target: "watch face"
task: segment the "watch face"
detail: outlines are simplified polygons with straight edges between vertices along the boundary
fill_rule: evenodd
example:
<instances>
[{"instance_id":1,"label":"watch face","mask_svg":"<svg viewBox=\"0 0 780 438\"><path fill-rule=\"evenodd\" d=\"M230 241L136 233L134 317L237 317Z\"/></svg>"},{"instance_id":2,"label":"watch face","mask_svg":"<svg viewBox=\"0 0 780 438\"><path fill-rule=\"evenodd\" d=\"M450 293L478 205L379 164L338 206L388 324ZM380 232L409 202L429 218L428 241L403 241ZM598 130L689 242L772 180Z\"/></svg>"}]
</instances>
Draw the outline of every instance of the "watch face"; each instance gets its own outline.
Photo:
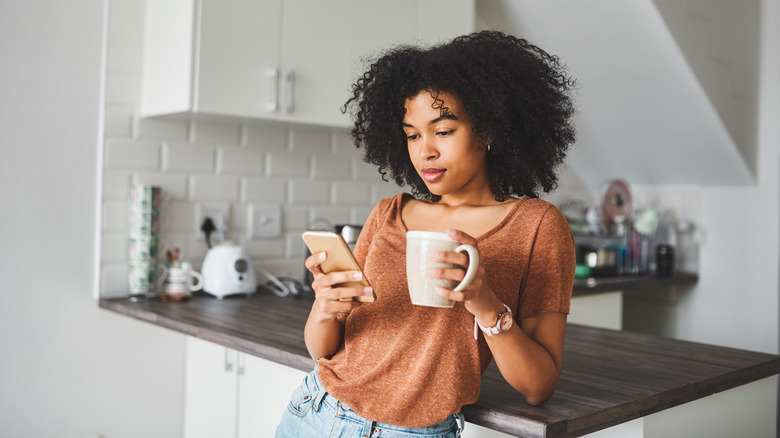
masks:
<instances>
[{"instance_id":1,"label":"watch face","mask_svg":"<svg viewBox=\"0 0 780 438\"><path fill-rule=\"evenodd\" d=\"M508 313L506 313L502 315L500 322L500 329L502 332L506 331L510 329L512 324L512 315Z\"/></svg>"}]
</instances>

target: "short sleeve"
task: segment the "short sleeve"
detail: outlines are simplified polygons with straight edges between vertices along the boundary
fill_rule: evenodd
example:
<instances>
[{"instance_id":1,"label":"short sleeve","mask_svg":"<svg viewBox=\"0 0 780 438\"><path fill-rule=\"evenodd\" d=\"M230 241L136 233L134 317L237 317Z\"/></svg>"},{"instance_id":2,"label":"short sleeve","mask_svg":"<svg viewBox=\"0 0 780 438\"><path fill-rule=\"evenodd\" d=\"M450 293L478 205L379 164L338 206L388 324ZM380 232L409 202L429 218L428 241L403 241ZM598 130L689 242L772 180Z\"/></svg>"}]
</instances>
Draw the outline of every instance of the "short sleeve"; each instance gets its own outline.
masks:
<instances>
[{"instance_id":1,"label":"short sleeve","mask_svg":"<svg viewBox=\"0 0 780 438\"><path fill-rule=\"evenodd\" d=\"M569 313L571 297L574 279L575 263L575 251L573 235L566 219L558 209L551 205L544 214L540 222L529 257L527 275L522 288L519 310L519 318L525 318L547 312L554 312Z\"/></svg>"}]
</instances>

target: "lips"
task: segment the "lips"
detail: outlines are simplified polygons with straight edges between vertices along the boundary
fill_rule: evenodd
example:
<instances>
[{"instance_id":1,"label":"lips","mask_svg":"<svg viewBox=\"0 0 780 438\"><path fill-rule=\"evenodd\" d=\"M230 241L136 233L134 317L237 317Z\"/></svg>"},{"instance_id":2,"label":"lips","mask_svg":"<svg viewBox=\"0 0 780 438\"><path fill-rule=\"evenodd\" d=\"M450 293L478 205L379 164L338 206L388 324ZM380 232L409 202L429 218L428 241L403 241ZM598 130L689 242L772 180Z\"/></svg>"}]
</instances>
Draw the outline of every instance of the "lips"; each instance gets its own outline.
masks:
<instances>
[{"instance_id":1,"label":"lips","mask_svg":"<svg viewBox=\"0 0 780 438\"><path fill-rule=\"evenodd\" d=\"M441 178L442 178L447 169L426 168L422 170L422 175L423 179L427 182L435 182Z\"/></svg>"}]
</instances>

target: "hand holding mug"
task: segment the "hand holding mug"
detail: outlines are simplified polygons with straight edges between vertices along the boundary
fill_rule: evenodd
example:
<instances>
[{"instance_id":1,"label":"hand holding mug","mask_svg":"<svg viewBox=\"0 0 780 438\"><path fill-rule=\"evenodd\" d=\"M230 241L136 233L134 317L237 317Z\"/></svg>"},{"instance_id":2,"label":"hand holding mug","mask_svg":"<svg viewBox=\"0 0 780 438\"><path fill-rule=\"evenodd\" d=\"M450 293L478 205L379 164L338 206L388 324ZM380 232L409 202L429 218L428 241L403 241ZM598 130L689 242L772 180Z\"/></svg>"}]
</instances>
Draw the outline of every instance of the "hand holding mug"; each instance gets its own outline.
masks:
<instances>
[{"instance_id":1,"label":"hand holding mug","mask_svg":"<svg viewBox=\"0 0 780 438\"><path fill-rule=\"evenodd\" d=\"M479 254L475 245L469 244L463 244L444 233L421 231L408 231L407 236L407 278L411 302L418 305L449 308L453 307L455 300L436 293L438 287L454 292L461 292L471 284L479 270ZM468 254L465 263L460 263L451 258L460 259L467 256L458 254L452 255L444 253L462 253ZM438 254L436 261L432 256ZM465 274L461 268L466 267Z\"/></svg>"}]
</instances>

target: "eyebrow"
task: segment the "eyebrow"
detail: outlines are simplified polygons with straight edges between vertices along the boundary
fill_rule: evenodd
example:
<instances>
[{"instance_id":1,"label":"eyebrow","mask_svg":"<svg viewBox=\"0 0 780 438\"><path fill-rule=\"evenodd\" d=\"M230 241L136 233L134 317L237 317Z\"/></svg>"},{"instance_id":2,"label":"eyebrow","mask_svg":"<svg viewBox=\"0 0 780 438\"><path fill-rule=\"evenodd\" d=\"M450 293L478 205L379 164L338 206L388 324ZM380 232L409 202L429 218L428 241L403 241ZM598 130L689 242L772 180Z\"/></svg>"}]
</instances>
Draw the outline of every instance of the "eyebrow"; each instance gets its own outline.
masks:
<instances>
[{"instance_id":1,"label":"eyebrow","mask_svg":"<svg viewBox=\"0 0 780 438\"><path fill-rule=\"evenodd\" d=\"M445 113L429 122L429 126L439 122L443 120L459 120L459 119L455 114L449 113ZM413 125L403 122L402 121L402 126L407 127L413 127Z\"/></svg>"}]
</instances>

